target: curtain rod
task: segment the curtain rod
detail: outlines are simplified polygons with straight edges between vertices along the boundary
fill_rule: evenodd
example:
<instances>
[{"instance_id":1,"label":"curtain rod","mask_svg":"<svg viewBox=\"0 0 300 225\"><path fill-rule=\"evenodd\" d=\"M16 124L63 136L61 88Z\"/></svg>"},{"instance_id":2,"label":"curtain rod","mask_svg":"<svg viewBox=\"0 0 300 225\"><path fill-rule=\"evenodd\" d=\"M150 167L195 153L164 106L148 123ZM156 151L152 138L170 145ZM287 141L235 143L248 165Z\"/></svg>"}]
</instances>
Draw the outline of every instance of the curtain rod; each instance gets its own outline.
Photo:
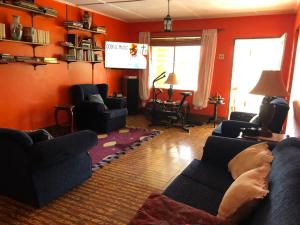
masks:
<instances>
[{"instance_id":1,"label":"curtain rod","mask_svg":"<svg viewBox=\"0 0 300 225\"><path fill-rule=\"evenodd\" d=\"M183 32L201 32L205 29L200 29L202 30L174 30L170 32L159 31L149 32L152 34L165 34L170 33L170 34L174 33ZM226 30L222 28L217 28L217 32L222 32Z\"/></svg>"}]
</instances>

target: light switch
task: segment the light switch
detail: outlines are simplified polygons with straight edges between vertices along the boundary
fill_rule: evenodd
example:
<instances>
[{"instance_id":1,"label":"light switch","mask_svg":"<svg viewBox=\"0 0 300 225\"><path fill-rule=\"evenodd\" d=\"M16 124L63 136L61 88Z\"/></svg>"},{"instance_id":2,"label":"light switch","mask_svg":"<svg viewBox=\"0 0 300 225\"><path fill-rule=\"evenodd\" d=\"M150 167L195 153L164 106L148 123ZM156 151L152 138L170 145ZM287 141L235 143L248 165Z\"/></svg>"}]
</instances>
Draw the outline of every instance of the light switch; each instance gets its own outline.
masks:
<instances>
[{"instance_id":1,"label":"light switch","mask_svg":"<svg viewBox=\"0 0 300 225\"><path fill-rule=\"evenodd\" d=\"M221 54L219 54L219 60L224 60L225 57L223 53Z\"/></svg>"}]
</instances>

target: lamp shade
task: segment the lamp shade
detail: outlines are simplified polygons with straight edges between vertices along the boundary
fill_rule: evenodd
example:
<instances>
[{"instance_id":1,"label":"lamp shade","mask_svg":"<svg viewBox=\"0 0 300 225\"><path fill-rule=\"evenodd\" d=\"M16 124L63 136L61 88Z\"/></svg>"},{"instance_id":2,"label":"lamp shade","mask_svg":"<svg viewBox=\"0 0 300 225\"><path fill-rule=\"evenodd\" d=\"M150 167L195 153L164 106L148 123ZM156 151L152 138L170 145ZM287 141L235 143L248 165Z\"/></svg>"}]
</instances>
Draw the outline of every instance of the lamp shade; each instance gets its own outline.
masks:
<instances>
[{"instance_id":1,"label":"lamp shade","mask_svg":"<svg viewBox=\"0 0 300 225\"><path fill-rule=\"evenodd\" d=\"M165 84L175 85L178 84L177 77L176 79L176 74L174 73L170 73L166 81L165 80Z\"/></svg>"},{"instance_id":2,"label":"lamp shade","mask_svg":"<svg viewBox=\"0 0 300 225\"><path fill-rule=\"evenodd\" d=\"M281 78L281 74L280 71L276 71L266 70L267 71L262 71L261 77L256 85L250 92L252 94L267 96L272 97L285 97L289 95L285 87Z\"/></svg>"}]
</instances>

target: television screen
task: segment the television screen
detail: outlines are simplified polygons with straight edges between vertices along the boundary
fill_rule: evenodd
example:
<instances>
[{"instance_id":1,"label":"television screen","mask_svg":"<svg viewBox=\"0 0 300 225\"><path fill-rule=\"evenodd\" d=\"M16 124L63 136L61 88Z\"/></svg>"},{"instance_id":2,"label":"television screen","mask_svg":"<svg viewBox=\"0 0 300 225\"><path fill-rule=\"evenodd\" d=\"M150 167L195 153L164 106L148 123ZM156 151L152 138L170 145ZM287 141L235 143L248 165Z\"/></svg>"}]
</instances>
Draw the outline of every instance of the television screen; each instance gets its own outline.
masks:
<instances>
[{"instance_id":1,"label":"television screen","mask_svg":"<svg viewBox=\"0 0 300 225\"><path fill-rule=\"evenodd\" d=\"M108 68L112 68L135 69L146 69L147 65L148 45L146 44L131 43L119 42L113 42L107 41L105 44L105 67Z\"/></svg>"}]
</instances>

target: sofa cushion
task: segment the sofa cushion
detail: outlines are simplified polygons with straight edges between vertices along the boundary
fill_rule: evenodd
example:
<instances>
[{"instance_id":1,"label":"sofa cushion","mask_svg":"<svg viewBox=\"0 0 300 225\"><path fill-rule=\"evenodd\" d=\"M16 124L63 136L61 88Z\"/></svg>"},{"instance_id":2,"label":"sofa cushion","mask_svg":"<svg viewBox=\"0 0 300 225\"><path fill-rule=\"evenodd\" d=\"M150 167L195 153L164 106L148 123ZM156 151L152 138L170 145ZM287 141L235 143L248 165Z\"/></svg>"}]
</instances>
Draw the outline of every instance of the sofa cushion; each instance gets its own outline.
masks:
<instances>
[{"instance_id":1,"label":"sofa cushion","mask_svg":"<svg viewBox=\"0 0 300 225\"><path fill-rule=\"evenodd\" d=\"M88 99L90 102L94 102L99 103L103 105L105 110L109 109L108 108L105 104L100 94L95 94L91 95L88 95Z\"/></svg>"},{"instance_id":2,"label":"sofa cushion","mask_svg":"<svg viewBox=\"0 0 300 225\"><path fill-rule=\"evenodd\" d=\"M228 164L228 168L232 175L233 179L237 179L240 175L252 169L262 166L263 164L272 162L273 158L272 154L268 147L267 143L259 143L248 147L244 150L237 154Z\"/></svg>"},{"instance_id":3,"label":"sofa cushion","mask_svg":"<svg viewBox=\"0 0 300 225\"><path fill-rule=\"evenodd\" d=\"M211 188L216 190L217 191L225 193L225 192L231 184L233 180L230 173L229 173L223 169L214 166L214 165L198 160L194 159L189 165L181 174L192 179Z\"/></svg>"},{"instance_id":4,"label":"sofa cushion","mask_svg":"<svg viewBox=\"0 0 300 225\"><path fill-rule=\"evenodd\" d=\"M269 178L270 184L270 193L255 210L251 219L251 220L244 224L255 225L280 225L284 224L295 225L299 224L300 218L300 202L299 198L300 182L300 140L296 138L289 138L284 140L276 146L272 152L274 157Z\"/></svg>"},{"instance_id":5,"label":"sofa cushion","mask_svg":"<svg viewBox=\"0 0 300 225\"><path fill-rule=\"evenodd\" d=\"M250 170L244 173L237 178L232 184L226 192L223 198L218 211L218 217L235 223L239 223L250 215L253 209L257 205L258 201L262 199L269 193L268 186L268 176L270 172L271 167L269 163L265 163L263 166Z\"/></svg>"},{"instance_id":6,"label":"sofa cushion","mask_svg":"<svg viewBox=\"0 0 300 225\"><path fill-rule=\"evenodd\" d=\"M217 215L219 205L224 194L213 189L190 178L183 175L179 175L166 189L163 194L175 200L189 205L196 208L201 209L213 215Z\"/></svg>"}]
</instances>

